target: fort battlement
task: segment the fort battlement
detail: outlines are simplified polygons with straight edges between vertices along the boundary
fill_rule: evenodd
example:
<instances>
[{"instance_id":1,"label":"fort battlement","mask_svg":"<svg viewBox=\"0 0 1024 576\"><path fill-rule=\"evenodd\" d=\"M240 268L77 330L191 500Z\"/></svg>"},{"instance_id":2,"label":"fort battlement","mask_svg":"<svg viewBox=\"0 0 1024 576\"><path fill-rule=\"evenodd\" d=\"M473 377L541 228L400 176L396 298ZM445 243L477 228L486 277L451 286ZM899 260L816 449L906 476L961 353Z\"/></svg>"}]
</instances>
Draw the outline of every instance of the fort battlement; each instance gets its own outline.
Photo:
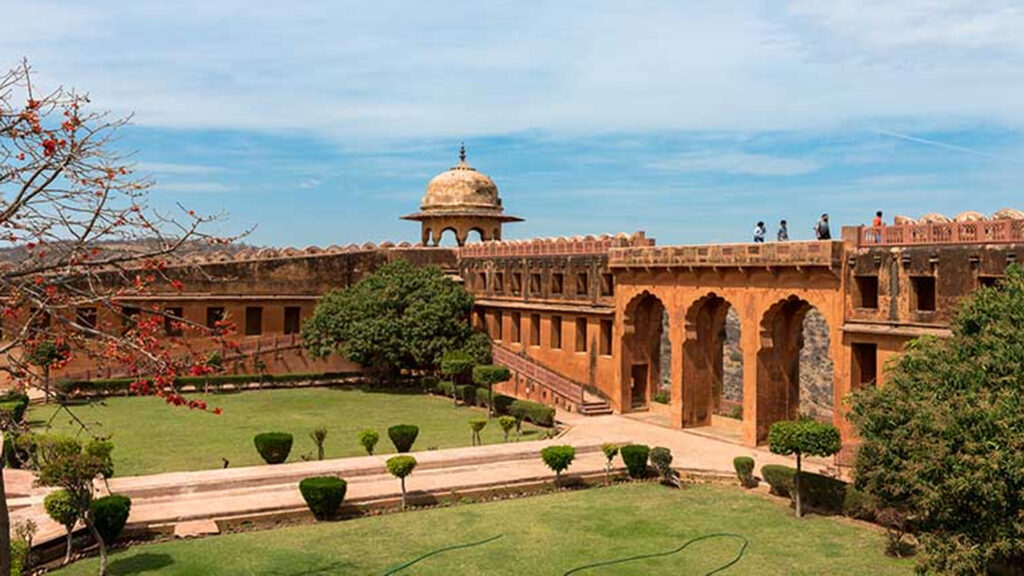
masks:
<instances>
[{"instance_id":1,"label":"fort battlement","mask_svg":"<svg viewBox=\"0 0 1024 576\"><path fill-rule=\"evenodd\" d=\"M843 243L839 241L827 242L796 242L676 246L613 248L609 255L609 268L647 268L670 267L697 268L704 267L818 267L841 268Z\"/></svg>"},{"instance_id":2,"label":"fort battlement","mask_svg":"<svg viewBox=\"0 0 1024 576\"><path fill-rule=\"evenodd\" d=\"M494 241L468 245L458 249L460 259L527 256L607 254L612 248L654 246L654 240L646 237L642 230L631 235L620 233L616 235L581 236L500 241Z\"/></svg>"}]
</instances>

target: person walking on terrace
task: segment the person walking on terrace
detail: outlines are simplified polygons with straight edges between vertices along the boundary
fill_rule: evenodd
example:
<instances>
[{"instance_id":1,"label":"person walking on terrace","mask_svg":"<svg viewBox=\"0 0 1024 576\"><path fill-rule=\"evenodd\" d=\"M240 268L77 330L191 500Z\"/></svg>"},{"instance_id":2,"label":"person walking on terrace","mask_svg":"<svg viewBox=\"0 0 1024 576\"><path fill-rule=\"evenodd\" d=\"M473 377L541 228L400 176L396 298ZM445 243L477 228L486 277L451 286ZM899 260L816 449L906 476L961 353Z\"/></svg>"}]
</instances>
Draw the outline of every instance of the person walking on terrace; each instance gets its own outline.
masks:
<instances>
[{"instance_id":1,"label":"person walking on terrace","mask_svg":"<svg viewBox=\"0 0 1024 576\"><path fill-rule=\"evenodd\" d=\"M873 220L872 226L874 230L874 240L876 244L881 243L882 239L882 229L885 225L883 217L883 213L880 209L876 214Z\"/></svg>"},{"instance_id":2,"label":"person walking on terrace","mask_svg":"<svg viewBox=\"0 0 1024 576\"><path fill-rule=\"evenodd\" d=\"M786 220L781 220L779 226L777 234L777 241L784 242L789 240L787 222Z\"/></svg>"},{"instance_id":3,"label":"person walking on terrace","mask_svg":"<svg viewBox=\"0 0 1024 576\"><path fill-rule=\"evenodd\" d=\"M827 213L824 213L814 226L815 235L817 240L831 240L831 236L829 226L829 217Z\"/></svg>"},{"instance_id":4,"label":"person walking on terrace","mask_svg":"<svg viewBox=\"0 0 1024 576\"><path fill-rule=\"evenodd\" d=\"M766 227L764 221L759 221L756 226L753 233L754 238L753 239L754 243L764 243L766 235Z\"/></svg>"}]
</instances>

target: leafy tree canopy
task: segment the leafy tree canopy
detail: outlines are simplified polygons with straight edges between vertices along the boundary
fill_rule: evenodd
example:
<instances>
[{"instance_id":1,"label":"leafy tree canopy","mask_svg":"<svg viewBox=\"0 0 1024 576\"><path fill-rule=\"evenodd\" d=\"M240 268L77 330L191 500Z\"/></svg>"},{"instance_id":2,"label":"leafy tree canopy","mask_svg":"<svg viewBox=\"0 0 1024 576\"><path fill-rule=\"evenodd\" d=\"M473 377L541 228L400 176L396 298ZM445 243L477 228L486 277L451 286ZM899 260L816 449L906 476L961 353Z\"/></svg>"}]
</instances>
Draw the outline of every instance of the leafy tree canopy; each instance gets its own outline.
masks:
<instances>
[{"instance_id":1,"label":"leafy tree canopy","mask_svg":"<svg viewBox=\"0 0 1024 576\"><path fill-rule=\"evenodd\" d=\"M1024 564L1024 329L1024 267L1010 266L1004 281L998 288L983 288L963 303L952 324L953 337L944 340L926 336L911 343L905 353L890 367L884 387L860 391L854 395L850 417L862 440L856 466L856 485L877 498L884 509L897 510L912 518L922 532L921 570L942 573L984 573L994 565Z\"/></svg>"},{"instance_id":2,"label":"leafy tree canopy","mask_svg":"<svg viewBox=\"0 0 1024 576\"><path fill-rule=\"evenodd\" d=\"M446 351L463 347L472 334L467 319L472 307L472 297L459 285L445 277L441 270L435 266L417 267L403 260L398 260L385 265L353 286L327 294L318 305L313 315L304 325L302 334L310 353L319 358L336 352L355 362L391 375L402 368L432 369L437 367Z\"/></svg>"}]
</instances>

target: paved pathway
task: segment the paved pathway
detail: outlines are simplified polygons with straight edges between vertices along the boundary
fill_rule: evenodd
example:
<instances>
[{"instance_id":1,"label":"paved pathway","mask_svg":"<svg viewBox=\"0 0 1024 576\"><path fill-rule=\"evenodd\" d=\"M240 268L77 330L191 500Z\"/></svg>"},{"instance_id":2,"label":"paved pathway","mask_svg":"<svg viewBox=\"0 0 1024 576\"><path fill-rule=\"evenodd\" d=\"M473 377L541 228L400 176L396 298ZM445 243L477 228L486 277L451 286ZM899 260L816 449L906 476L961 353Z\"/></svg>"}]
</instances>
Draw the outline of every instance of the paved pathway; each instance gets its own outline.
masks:
<instances>
[{"instance_id":1,"label":"paved pathway","mask_svg":"<svg viewBox=\"0 0 1024 576\"><path fill-rule=\"evenodd\" d=\"M407 480L408 490L438 494L484 486L495 486L549 479L553 476L539 458L539 450L549 444L572 444L579 452L569 471L577 474L603 471L605 462L599 446L605 442L625 443L631 442L671 448L675 467L732 473L734 456L754 456L758 466L769 463L793 464L790 460L771 453L689 431L671 429L620 416L585 417L561 412L558 418L571 428L555 440L515 443L414 453L420 465ZM399 482L386 473L384 463L389 455L378 456L240 468L173 473L111 479L111 491L131 495L133 502L129 523L139 525L165 525L198 520L221 519L263 513L303 510L305 506L296 486L300 479L311 475L339 475L348 481L347 501L367 502L400 496ZM39 525L37 543L62 536L63 529L48 519L41 505L46 489L28 489L24 472L4 470L5 478L14 489L7 500L14 520L30 517ZM811 461L806 468L814 470L828 464L823 461Z\"/></svg>"}]
</instances>

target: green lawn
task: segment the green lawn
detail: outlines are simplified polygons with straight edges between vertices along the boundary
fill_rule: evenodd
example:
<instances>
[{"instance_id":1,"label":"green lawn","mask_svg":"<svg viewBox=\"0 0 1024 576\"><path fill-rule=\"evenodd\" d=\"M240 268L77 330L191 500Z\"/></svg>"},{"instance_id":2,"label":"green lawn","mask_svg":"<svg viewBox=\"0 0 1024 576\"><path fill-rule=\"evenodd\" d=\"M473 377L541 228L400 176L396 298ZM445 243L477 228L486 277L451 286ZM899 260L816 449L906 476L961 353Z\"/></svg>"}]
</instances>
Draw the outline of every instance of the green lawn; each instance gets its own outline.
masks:
<instances>
[{"instance_id":1,"label":"green lawn","mask_svg":"<svg viewBox=\"0 0 1024 576\"><path fill-rule=\"evenodd\" d=\"M237 575L376 574L437 548L503 534L502 538L478 547L449 551L429 558L398 574L402 575L560 575L574 567L599 561L669 550L694 537L717 532L741 533L750 541L744 557L722 575L912 575L913 560L896 560L883 555L884 535L840 519L811 516L798 521L787 507L732 487L696 486L680 491L653 484L632 484L498 502L410 512L337 522L133 547L115 554L111 560L111 575ZM733 558L741 546L735 540L704 540L672 556L576 572L579 576L655 574L703 575ZM66 576L95 574L96 560L88 560L58 572Z\"/></svg>"},{"instance_id":2,"label":"green lawn","mask_svg":"<svg viewBox=\"0 0 1024 576\"><path fill-rule=\"evenodd\" d=\"M116 475L123 476L175 471L221 468L225 457L232 467L263 464L253 445L253 436L259 432L280 431L292 433L295 438L289 461L299 461L304 454L315 455L315 445L308 436L315 426L327 426L326 459L366 455L358 440L358 432L369 427L379 431L378 453L395 452L385 431L388 427L397 424L415 424L421 428L413 450L465 446L471 443L470 417L485 416L483 408L454 407L449 399L415 393L392 393L336 388L305 388L240 392L236 394L212 394L205 398L211 406L222 406L224 414L218 415L169 406L157 397L116 397L71 407L75 414L89 425L92 432L113 437ZM41 431L55 409L51 406L33 406L27 416L37 431ZM60 411L51 424L55 431L75 434L81 428L65 413ZM495 418L482 432L482 440L487 444L502 442L503 436ZM524 440L539 437L539 428L524 424Z\"/></svg>"}]
</instances>

